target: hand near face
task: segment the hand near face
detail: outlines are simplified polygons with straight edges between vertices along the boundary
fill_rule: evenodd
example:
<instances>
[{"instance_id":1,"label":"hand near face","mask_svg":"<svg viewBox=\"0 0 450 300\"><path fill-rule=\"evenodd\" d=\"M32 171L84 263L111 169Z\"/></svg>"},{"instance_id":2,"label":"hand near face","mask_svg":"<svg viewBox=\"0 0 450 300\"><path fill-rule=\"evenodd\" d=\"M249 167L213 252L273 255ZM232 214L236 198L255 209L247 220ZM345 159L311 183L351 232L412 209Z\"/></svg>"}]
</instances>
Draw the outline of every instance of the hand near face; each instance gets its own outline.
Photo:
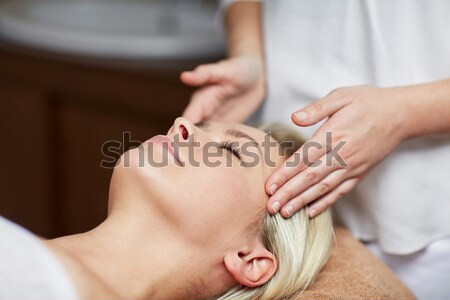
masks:
<instances>
[{"instance_id":1,"label":"hand near face","mask_svg":"<svg viewBox=\"0 0 450 300\"><path fill-rule=\"evenodd\" d=\"M401 98L396 89L386 89L369 86L360 86L335 90L325 97L296 112L292 116L292 121L299 126L310 126L326 118L326 122L315 132L311 139L270 176L266 183L266 190L271 196L266 207L271 214L280 211L284 217L288 217L305 205L309 205L308 211L311 218L322 212L355 187L371 169L387 156L405 137L405 133L401 126L405 118L405 114L402 109Z\"/></svg>"},{"instance_id":2,"label":"hand near face","mask_svg":"<svg viewBox=\"0 0 450 300\"><path fill-rule=\"evenodd\" d=\"M209 120L227 122L243 122L256 110L263 100L265 93L265 88L263 66L262 60L254 56L244 55L235 57L212 64L201 65L192 71L186 71L181 74L181 80L188 85L199 87L194 93L189 104L183 113L184 117L195 123L205 120Z\"/></svg>"}]
</instances>

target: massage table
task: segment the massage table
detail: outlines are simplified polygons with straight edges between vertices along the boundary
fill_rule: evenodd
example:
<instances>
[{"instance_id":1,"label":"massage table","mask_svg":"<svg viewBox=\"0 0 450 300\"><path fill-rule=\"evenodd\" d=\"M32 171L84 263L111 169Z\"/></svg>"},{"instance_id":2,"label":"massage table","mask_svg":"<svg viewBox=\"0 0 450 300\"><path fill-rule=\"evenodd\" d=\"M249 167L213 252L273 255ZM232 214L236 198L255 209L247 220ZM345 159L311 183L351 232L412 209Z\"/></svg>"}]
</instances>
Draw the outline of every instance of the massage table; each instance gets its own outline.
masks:
<instances>
[{"instance_id":1,"label":"massage table","mask_svg":"<svg viewBox=\"0 0 450 300\"><path fill-rule=\"evenodd\" d=\"M360 242L353 237L349 231L342 227L335 228L336 236L336 243L329 260L319 274L314 284L308 289L302 293L292 298L291 300L335 300L339 299L346 300L373 300L377 299L390 300L405 300L416 299L413 294L400 280L380 259L375 256Z\"/></svg>"}]
</instances>

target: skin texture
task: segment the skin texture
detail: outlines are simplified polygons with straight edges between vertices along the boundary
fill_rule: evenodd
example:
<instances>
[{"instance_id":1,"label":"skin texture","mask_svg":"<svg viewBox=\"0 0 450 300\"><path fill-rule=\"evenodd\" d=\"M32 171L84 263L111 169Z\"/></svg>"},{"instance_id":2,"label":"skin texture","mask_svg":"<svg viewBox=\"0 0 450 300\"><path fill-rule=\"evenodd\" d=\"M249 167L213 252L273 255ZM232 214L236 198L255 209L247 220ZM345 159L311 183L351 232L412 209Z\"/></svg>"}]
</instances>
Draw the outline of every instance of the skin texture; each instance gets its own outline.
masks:
<instances>
[{"instance_id":1,"label":"skin texture","mask_svg":"<svg viewBox=\"0 0 450 300\"><path fill-rule=\"evenodd\" d=\"M339 149L339 154L345 162L343 166L334 161L329 165L325 164L327 148L313 149L308 152L308 159L312 164L299 163L295 168L283 166L273 173L266 183L266 192L273 194L268 203L273 213L281 210L283 217L288 217L297 210L314 201L308 208L310 217L313 217L326 209L351 190L365 177L368 172L388 155L403 141L409 138L428 135L450 133L450 80L419 85L390 88L380 88L372 86L361 86L338 89L321 99L293 114L292 121L299 126L309 126L327 118L325 123L317 130L309 142L316 142L325 145L325 132L333 132L332 143L333 147L345 141L345 146ZM296 152L301 155L303 147Z\"/></svg>"},{"instance_id":2,"label":"skin texture","mask_svg":"<svg viewBox=\"0 0 450 300\"><path fill-rule=\"evenodd\" d=\"M165 137L173 141L179 136L178 142L199 143L194 149L180 148L178 156L185 166L180 166L164 146L153 139L143 143L142 147L133 149L124 154L114 170L110 188L108 217L102 224L88 232L47 241L47 245L57 254L72 276L83 299L91 299L99 295L115 295L120 299L198 299L219 294L239 283L251 287L262 285L272 277L277 268L277 260L265 247L260 233L252 226L262 221L268 196L263 185L270 174L286 158L278 157L278 146L260 154L253 148L255 155L270 155L276 164L272 167L265 164L263 159L254 167L242 167L239 159L226 150L215 148L211 152L220 153L209 161L222 162L220 166L212 167L206 164L204 148L207 143L229 141L238 142L238 146L248 142L247 138L231 136L227 130L239 130L261 144L266 134L256 129L240 124L204 123L196 126L185 118L178 118ZM154 161L161 161L165 156L169 163L163 167L155 167L147 164L150 154ZM199 163L196 167L189 159L189 151L193 151L193 157ZM252 158L247 156L240 159L247 161ZM231 166L226 166L227 159L231 161Z\"/></svg>"},{"instance_id":3,"label":"skin texture","mask_svg":"<svg viewBox=\"0 0 450 300\"><path fill-rule=\"evenodd\" d=\"M228 45L228 59L213 64L201 65L191 71L183 72L180 77L182 82L191 86L200 87L192 96L189 104L182 115L194 123L204 120L217 120L223 122L243 122L259 107L266 93L263 44L261 25L261 5L257 3L242 2L231 5L226 18Z\"/></svg>"},{"instance_id":4,"label":"skin texture","mask_svg":"<svg viewBox=\"0 0 450 300\"><path fill-rule=\"evenodd\" d=\"M271 175L265 184L266 192L271 196L267 204L267 210L272 214L280 212L286 219L309 203L308 211L310 218L322 212L355 187L367 174L402 142L407 139L426 135L450 133L450 79L416 85L386 88L371 86L343 87L333 91L323 98L293 113L291 118L294 124L301 127L309 126L326 119L325 123L316 131L311 139L295 155L300 161L292 168L292 158ZM231 6L225 20L228 34L229 59L181 75L183 82L189 84L188 80L196 80L200 89L219 89L227 85L236 86L251 86L248 82L256 82L257 75L244 72L230 80L220 76L212 75L227 73L226 68L237 70L244 70L244 60L237 59L244 53L248 57L260 57L263 52L261 39L251 37L251 32L257 32L261 25L261 19L254 14L261 10L261 5L256 3L248 4L237 3ZM226 119L244 120L256 110L255 103L261 104L264 95L249 92L240 94L241 98L233 98L235 94L222 93L219 98L212 94L195 94L185 113L186 118L207 120L211 117L217 120ZM333 160L331 164L325 164L327 153L331 151L325 147L326 132L332 132L332 149L339 146L339 156L343 158L345 165ZM196 114L191 112L209 111L213 105L226 107L220 115ZM305 156L304 148L313 143L323 146L319 149L311 148ZM242 18L244 11L253 18ZM242 110L238 119L233 111ZM216 80L199 80L212 77ZM260 78L266 74L261 72ZM260 100L254 101L257 96Z\"/></svg>"},{"instance_id":5,"label":"skin texture","mask_svg":"<svg viewBox=\"0 0 450 300\"><path fill-rule=\"evenodd\" d=\"M187 85L199 87L192 96L189 104L183 113L183 116L194 122L198 122L202 120L219 120L225 122L242 122L257 109L262 102L265 92L265 86L263 66L262 61L258 57L251 55L241 55L213 64L201 65L192 71L186 71L181 74L181 80Z\"/></svg>"}]
</instances>

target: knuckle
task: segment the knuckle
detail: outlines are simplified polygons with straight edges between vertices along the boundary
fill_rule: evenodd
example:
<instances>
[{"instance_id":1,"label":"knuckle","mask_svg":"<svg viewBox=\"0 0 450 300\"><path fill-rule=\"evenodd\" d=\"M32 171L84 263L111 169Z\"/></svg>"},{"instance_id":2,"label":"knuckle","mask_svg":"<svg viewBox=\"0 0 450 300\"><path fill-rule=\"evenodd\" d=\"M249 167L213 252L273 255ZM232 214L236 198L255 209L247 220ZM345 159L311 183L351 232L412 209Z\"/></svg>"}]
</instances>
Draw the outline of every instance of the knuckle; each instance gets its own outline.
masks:
<instances>
[{"instance_id":1,"label":"knuckle","mask_svg":"<svg viewBox=\"0 0 450 300\"><path fill-rule=\"evenodd\" d=\"M292 191L291 191L288 189L284 189L280 191L281 193L281 199L285 200L286 201L290 200L291 198L292 200L292 195L293 195Z\"/></svg>"},{"instance_id":2,"label":"knuckle","mask_svg":"<svg viewBox=\"0 0 450 300\"><path fill-rule=\"evenodd\" d=\"M341 198L345 195L345 192L341 190L339 191L337 191L336 196L336 200L340 199Z\"/></svg>"},{"instance_id":3,"label":"knuckle","mask_svg":"<svg viewBox=\"0 0 450 300\"><path fill-rule=\"evenodd\" d=\"M291 201L290 204L293 208L293 211L297 211L301 209L307 204L303 198L301 197L297 197Z\"/></svg>"},{"instance_id":4,"label":"knuckle","mask_svg":"<svg viewBox=\"0 0 450 300\"><path fill-rule=\"evenodd\" d=\"M299 196L298 199L297 203L298 207L298 209L302 208L307 205L310 201L307 201L309 200L303 197Z\"/></svg>"},{"instance_id":5,"label":"knuckle","mask_svg":"<svg viewBox=\"0 0 450 300\"><path fill-rule=\"evenodd\" d=\"M195 93L192 97L190 101L190 104L188 104L192 107L194 105L200 105L198 104L202 103L203 95L200 91L196 92Z\"/></svg>"},{"instance_id":6,"label":"knuckle","mask_svg":"<svg viewBox=\"0 0 450 300\"><path fill-rule=\"evenodd\" d=\"M347 165L355 165L354 158L356 153L350 149L347 149L346 147L345 151L342 151L338 152L338 153L343 160L347 162Z\"/></svg>"},{"instance_id":7,"label":"knuckle","mask_svg":"<svg viewBox=\"0 0 450 300\"><path fill-rule=\"evenodd\" d=\"M206 70L208 68L204 65L200 65L196 67L195 70L196 71L202 72Z\"/></svg>"},{"instance_id":8,"label":"knuckle","mask_svg":"<svg viewBox=\"0 0 450 300\"><path fill-rule=\"evenodd\" d=\"M344 145L342 145L342 149L348 149L345 146L350 139L348 135L348 132L344 130L335 130L337 131L332 131L332 140L331 138L332 145L337 146L338 143L342 141L344 142Z\"/></svg>"},{"instance_id":9,"label":"knuckle","mask_svg":"<svg viewBox=\"0 0 450 300\"><path fill-rule=\"evenodd\" d=\"M332 205L333 201L334 200L330 197L327 197L327 198L323 200L323 204L322 209L326 209L328 207Z\"/></svg>"},{"instance_id":10,"label":"knuckle","mask_svg":"<svg viewBox=\"0 0 450 300\"><path fill-rule=\"evenodd\" d=\"M276 179L274 181L278 183L280 185L284 184L287 180L288 178L286 174L285 176L285 174L281 172L282 173L275 174L274 178Z\"/></svg>"},{"instance_id":11,"label":"knuckle","mask_svg":"<svg viewBox=\"0 0 450 300\"><path fill-rule=\"evenodd\" d=\"M337 202L340 198L335 197L331 197L333 198L330 198L329 203L330 203L328 207L330 207Z\"/></svg>"},{"instance_id":12,"label":"knuckle","mask_svg":"<svg viewBox=\"0 0 450 300\"><path fill-rule=\"evenodd\" d=\"M341 88L336 88L331 91L329 95L335 97L339 97L344 96L345 92L346 92L346 88L340 87Z\"/></svg>"},{"instance_id":13,"label":"knuckle","mask_svg":"<svg viewBox=\"0 0 450 300\"><path fill-rule=\"evenodd\" d=\"M351 184L344 186L341 191L343 194L347 194L348 193L353 189L353 185L349 185Z\"/></svg>"},{"instance_id":14,"label":"knuckle","mask_svg":"<svg viewBox=\"0 0 450 300\"><path fill-rule=\"evenodd\" d=\"M310 107L311 107L312 110L316 115L321 116L322 116L324 112L323 105L319 102L315 102L313 103L312 103Z\"/></svg>"},{"instance_id":15,"label":"knuckle","mask_svg":"<svg viewBox=\"0 0 450 300\"><path fill-rule=\"evenodd\" d=\"M354 177L358 175L363 173L363 169L365 169L361 166L349 164L347 162L348 166L346 167L347 171L347 175L349 178Z\"/></svg>"},{"instance_id":16,"label":"knuckle","mask_svg":"<svg viewBox=\"0 0 450 300\"><path fill-rule=\"evenodd\" d=\"M311 171L306 174L306 178L308 182L313 183L316 181L317 181L318 176L316 172L312 171Z\"/></svg>"},{"instance_id":17,"label":"knuckle","mask_svg":"<svg viewBox=\"0 0 450 300\"><path fill-rule=\"evenodd\" d=\"M211 67L207 65L202 65L198 66L196 70L201 73L208 73L210 71Z\"/></svg>"},{"instance_id":18,"label":"knuckle","mask_svg":"<svg viewBox=\"0 0 450 300\"><path fill-rule=\"evenodd\" d=\"M327 193L330 189L330 185L328 183L322 182L319 187L320 193L323 194Z\"/></svg>"},{"instance_id":19,"label":"knuckle","mask_svg":"<svg viewBox=\"0 0 450 300\"><path fill-rule=\"evenodd\" d=\"M292 203L293 203L298 207L302 207L305 202L306 199L300 194L301 195L297 195L292 199Z\"/></svg>"}]
</instances>

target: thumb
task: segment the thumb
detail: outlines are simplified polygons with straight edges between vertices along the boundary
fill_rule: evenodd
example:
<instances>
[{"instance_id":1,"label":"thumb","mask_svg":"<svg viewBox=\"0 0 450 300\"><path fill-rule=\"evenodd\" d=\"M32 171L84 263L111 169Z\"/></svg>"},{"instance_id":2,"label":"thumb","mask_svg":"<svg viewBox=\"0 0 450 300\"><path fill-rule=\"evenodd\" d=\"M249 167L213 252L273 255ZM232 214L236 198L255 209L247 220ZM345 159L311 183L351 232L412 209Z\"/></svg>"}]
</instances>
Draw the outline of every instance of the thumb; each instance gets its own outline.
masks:
<instances>
[{"instance_id":1,"label":"thumb","mask_svg":"<svg viewBox=\"0 0 450 300\"><path fill-rule=\"evenodd\" d=\"M182 116L190 121L194 124L199 122L203 120L204 119L203 117L202 108L201 106L191 102L188 105L182 114Z\"/></svg>"},{"instance_id":2,"label":"thumb","mask_svg":"<svg viewBox=\"0 0 450 300\"><path fill-rule=\"evenodd\" d=\"M219 82L225 79L227 74L227 69L225 65L221 63L211 64L201 65L196 68L192 71L186 71L181 73L180 78L182 82L188 85L194 86L198 86L215 83Z\"/></svg>"},{"instance_id":3,"label":"thumb","mask_svg":"<svg viewBox=\"0 0 450 300\"><path fill-rule=\"evenodd\" d=\"M337 112L341 109L346 105L344 101L338 98L328 96L321 99L295 112L291 115L291 119L294 124L301 126L308 126L313 125Z\"/></svg>"},{"instance_id":4,"label":"thumb","mask_svg":"<svg viewBox=\"0 0 450 300\"><path fill-rule=\"evenodd\" d=\"M200 88L193 93L191 100L187 107L183 113L183 117L188 119L194 123L209 119L215 112L219 108L221 104L224 100L230 93L229 89L225 86L214 85Z\"/></svg>"}]
</instances>

